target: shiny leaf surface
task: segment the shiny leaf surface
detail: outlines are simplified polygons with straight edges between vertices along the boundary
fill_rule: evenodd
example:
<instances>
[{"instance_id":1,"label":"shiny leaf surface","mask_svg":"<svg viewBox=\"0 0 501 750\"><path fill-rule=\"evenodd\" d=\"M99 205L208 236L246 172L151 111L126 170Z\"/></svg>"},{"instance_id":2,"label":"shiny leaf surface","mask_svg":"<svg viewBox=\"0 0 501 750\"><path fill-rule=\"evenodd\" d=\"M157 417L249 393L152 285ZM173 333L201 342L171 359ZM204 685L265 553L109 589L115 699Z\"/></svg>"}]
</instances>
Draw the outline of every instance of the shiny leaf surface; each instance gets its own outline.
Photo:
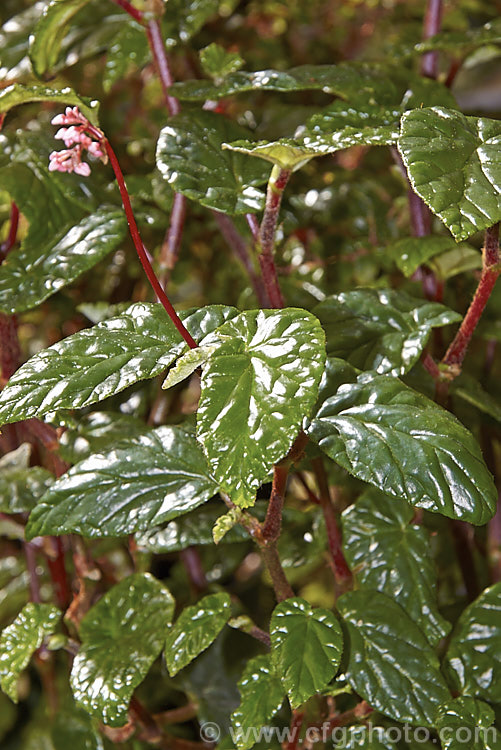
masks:
<instances>
[{"instance_id":1,"label":"shiny leaf surface","mask_svg":"<svg viewBox=\"0 0 501 750\"><path fill-rule=\"evenodd\" d=\"M457 240L464 240L476 232L491 226L501 219L501 125L498 121L485 118L468 117L457 111L439 107L412 110L403 116L401 135L398 142L398 147L408 171L409 178L415 191L444 223Z\"/></svg>"},{"instance_id":2,"label":"shiny leaf surface","mask_svg":"<svg viewBox=\"0 0 501 750\"><path fill-rule=\"evenodd\" d=\"M56 237L42 248L32 245L12 251L0 267L0 311L9 314L18 313L32 308L75 280L83 273L91 268L110 252L118 247L126 235L127 225L124 213L121 209L103 208L80 222L64 233L62 237Z\"/></svg>"},{"instance_id":3,"label":"shiny leaf surface","mask_svg":"<svg viewBox=\"0 0 501 750\"><path fill-rule=\"evenodd\" d=\"M336 746L336 750L396 750L397 744L386 736L387 728L380 726L375 726L371 724L370 728L365 726L354 726L348 727L346 732L347 736Z\"/></svg>"},{"instance_id":4,"label":"shiny leaf surface","mask_svg":"<svg viewBox=\"0 0 501 750\"><path fill-rule=\"evenodd\" d=\"M217 486L209 474L203 453L193 434L180 427L159 427L144 434L118 443L108 452L93 454L73 467L50 487L30 516L26 532L28 538L52 534L79 533L86 537L119 536L141 531L170 520L201 505L217 492Z\"/></svg>"},{"instance_id":5,"label":"shiny leaf surface","mask_svg":"<svg viewBox=\"0 0 501 750\"><path fill-rule=\"evenodd\" d=\"M326 346L328 355L342 358L361 370L374 370L379 373L398 375L406 373L418 360L433 328L460 321L461 316L439 304L411 297L404 293L388 289L361 289L331 296L314 308L314 313L319 319L326 333Z\"/></svg>"},{"instance_id":6,"label":"shiny leaf surface","mask_svg":"<svg viewBox=\"0 0 501 750\"><path fill-rule=\"evenodd\" d=\"M166 630L172 618L175 603L168 590L157 580L149 574L133 574L111 588L90 610L82 620L79 633L82 643L81 647L73 662L70 681L75 700L85 711L111 726L121 726L126 723L129 702L135 689L144 678L163 647Z\"/></svg>"},{"instance_id":7,"label":"shiny leaf surface","mask_svg":"<svg viewBox=\"0 0 501 750\"><path fill-rule=\"evenodd\" d=\"M331 611L321 608L313 609L303 598L293 598L281 602L274 610L270 625L270 633L272 645L272 659L276 672L288 694L292 707L296 708L327 685L336 673L340 663L343 647L343 638L339 622Z\"/></svg>"},{"instance_id":8,"label":"shiny leaf surface","mask_svg":"<svg viewBox=\"0 0 501 750\"><path fill-rule=\"evenodd\" d=\"M440 104L447 106L454 106L454 98L444 86L434 81L424 83L422 78L395 66L355 61L351 61L333 65L303 65L284 71L270 69L252 72L240 71L228 75L222 83L216 84L208 81L194 80L175 84L171 89L172 94L182 100L201 101L208 99L217 100L230 95L254 91L267 91L290 92L308 90L320 90L350 100L350 104L366 104L369 98L381 105L398 105L402 103L412 107L419 107L423 102L429 105Z\"/></svg>"},{"instance_id":9,"label":"shiny leaf surface","mask_svg":"<svg viewBox=\"0 0 501 750\"><path fill-rule=\"evenodd\" d=\"M226 515L220 505L200 508L167 524L164 529L155 529L136 535L137 545L155 553L162 553L179 551L189 546L214 546L213 528L220 518L224 518ZM220 543L226 543L245 542L250 540L249 534L243 527L238 525L227 531Z\"/></svg>"},{"instance_id":10,"label":"shiny leaf surface","mask_svg":"<svg viewBox=\"0 0 501 750\"><path fill-rule=\"evenodd\" d=\"M165 10L162 20L162 30L166 45L169 48L181 42L185 43L193 36L213 17L217 15L222 5L220 0L170 0L165 6ZM232 7L236 4L236 0L232 0L226 4L226 13L231 12Z\"/></svg>"},{"instance_id":11,"label":"shiny leaf surface","mask_svg":"<svg viewBox=\"0 0 501 750\"><path fill-rule=\"evenodd\" d=\"M356 477L370 483L387 494L407 500L411 505L477 524L483 524L492 517L496 507L497 495L492 478L485 464L475 438L452 414L392 377L367 373L359 375L343 361L331 359L324 388L328 393L338 390L321 404L310 425L308 433L327 455Z\"/></svg>"},{"instance_id":12,"label":"shiny leaf surface","mask_svg":"<svg viewBox=\"0 0 501 750\"><path fill-rule=\"evenodd\" d=\"M203 69L206 74L217 81L238 70L243 66L244 61L237 52L228 51L218 44L213 42L199 52L200 61Z\"/></svg>"},{"instance_id":13,"label":"shiny leaf surface","mask_svg":"<svg viewBox=\"0 0 501 750\"><path fill-rule=\"evenodd\" d=\"M448 250L459 247L452 237L436 236L431 236L421 237L405 237L392 244L388 249L388 253L394 260L400 271L409 279L419 267L438 255Z\"/></svg>"},{"instance_id":14,"label":"shiny leaf surface","mask_svg":"<svg viewBox=\"0 0 501 750\"><path fill-rule=\"evenodd\" d=\"M0 91L0 112L6 113L12 108L26 103L39 102L55 102L70 106L77 106L84 115L93 123L97 125L97 115L99 104L97 101L78 96L69 86L62 89L54 89L50 87L41 85L33 85L13 84Z\"/></svg>"},{"instance_id":15,"label":"shiny leaf surface","mask_svg":"<svg viewBox=\"0 0 501 750\"><path fill-rule=\"evenodd\" d=\"M470 697L461 696L441 706L437 714L436 725L439 732L443 750L464 750L468 748L472 750L501 750L501 737L497 728L492 726L495 719L494 711L488 704Z\"/></svg>"},{"instance_id":16,"label":"shiny leaf surface","mask_svg":"<svg viewBox=\"0 0 501 750\"><path fill-rule=\"evenodd\" d=\"M493 702L501 702L501 583L497 583L483 591L477 599L464 610L455 627L450 642L446 660L448 673L459 691Z\"/></svg>"},{"instance_id":17,"label":"shiny leaf surface","mask_svg":"<svg viewBox=\"0 0 501 750\"><path fill-rule=\"evenodd\" d=\"M174 676L202 652L210 646L219 634L231 615L231 602L228 593L220 593L206 596L192 606L186 607L168 632L165 647L165 659L170 676Z\"/></svg>"},{"instance_id":18,"label":"shiny leaf surface","mask_svg":"<svg viewBox=\"0 0 501 750\"><path fill-rule=\"evenodd\" d=\"M279 679L276 675L268 655L260 655L249 660L238 684L241 700L239 707L232 713L233 734L238 750L249 750L255 743L255 736L252 730L261 728L275 715L282 705L284 698L284 690Z\"/></svg>"},{"instance_id":19,"label":"shiny leaf surface","mask_svg":"<svg viewBox=\"0 0 501 750\"><path fill-rule=\"evenodd\" d=\"M121 391L135 382L157 375L186 350L187 346L160 304L136 303L124 313L66 338L49 348L35 355L14 374L0 396L0 424L38 416L57 409L78 408L97 402ZM235 309L222 306L209 306L193 313L185 312L181 316L194 338L203 343L203 337L238 313Z\"/></svg>"},{"instance_id":20,"label":"shiny leaf surface","mask_svg":"<svg viewBox=\"0 0 501 750\"><path fill-rule=\"evenodd\" d=\"M247 137L248 131L225 117L212 112L203 111L177 115L169 120L169 124L162 129L157 146L157 167L175 191L210 208L226 213L235 214L260 211L264 204L264 192L257 188L268 180L269 169L259 161L246 156L222 150L222 143Z\"/></svg>"},{"instance_id":21,"label":"shiny leaf surface","mask_svg":"<svg viewBox=\"0 0 501 750\"><path fill-rule=\"evenodd\" d=\"M347 673L350 684L373 708L395 720L416 725L433 726L436 712L441 704L451 698L445 682L440 672L438 659L422 632L399 605L385 594L373 591L355 591L344 594L337 602L349 634L349 657Z\"/></svg>"},{"instance_id":22,"label":"shiny leaf surface","mask_svg":"<svg viewBox=\"0 0 501 750\"><path fill-rule=\"evenodd\" d=\"M413 508L401 499L389 497L375 490L369 490L342 514L343 546L348 564L354 573L359 587L383 592L399 603L413 621L417 623L433 646L450 631L450 626L437 611L436 572L431 554L429 533L420 526L411 525L414 514Z\"/></svg>"},{"instance_id":23,"label":"shiny leaf surface","mask_svg":"<svg viewBox=\"0 0 501 750\"><path fill-rule=\"evenodd\" d=\"M90 0L50 0L46 6L40 19L35 28L30 47L30 56L34 71L39 77L50 71L57 62L65 29L70 23L74 15L87 4Z\"/></svg>"},{"instance_id":24,"label":"shiny leaf surface","mask_svg":"<svg viewBox=\"0 0 501 750\"><path fill-rule=\"evenodd\" d=\"M273 465L287 453L314 404L324 363L324 335L318 320L305 311L289 308L281 311L267 310L245 312L218 329L217 336L221 343L204 366L201 383L201 394L197 418L197 434L204 447L213 475L237 505L244 507L254 504L257 489L266 479Z\"/></svg>"},{"instance_id":25,"label":"shiny leaf surface","mask_svg":"<svg viewBox=\"0 0 501 750\"><path fill-rule=\"evenodd\" d=\"M17 681L20 674L27 666L33 654L41 645L45 637L51 635L57 627L61 614L57 608L51 605L30 603L25 606L12 623L2 631L0 638L0 685L2 689L14 702L18 701Z\"/></svg>"}]
</instances>

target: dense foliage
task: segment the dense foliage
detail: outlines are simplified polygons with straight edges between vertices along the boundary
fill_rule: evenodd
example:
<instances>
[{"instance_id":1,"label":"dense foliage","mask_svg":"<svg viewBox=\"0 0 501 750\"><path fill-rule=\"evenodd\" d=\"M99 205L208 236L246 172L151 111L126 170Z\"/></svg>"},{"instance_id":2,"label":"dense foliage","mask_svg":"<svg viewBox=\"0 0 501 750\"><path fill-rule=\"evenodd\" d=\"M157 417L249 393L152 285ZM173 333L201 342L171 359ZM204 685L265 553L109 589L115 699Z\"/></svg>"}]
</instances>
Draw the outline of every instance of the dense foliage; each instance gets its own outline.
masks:
<instances>
[{"instance_id":1,"label":"dense foliage","mask_svg":"<svg viewBox=\"0 0 501 750\"><path fill-rule=\"evenodd\" d=\"M501 320L499 226L501 215L501 6L491 0L307 0L3 0L0 10L0 426L0 745L7 750L198 749L298 748L500 750L496 721L501 721L501 511L497 511L501 464Z\"/></svg>"}]
</instances>

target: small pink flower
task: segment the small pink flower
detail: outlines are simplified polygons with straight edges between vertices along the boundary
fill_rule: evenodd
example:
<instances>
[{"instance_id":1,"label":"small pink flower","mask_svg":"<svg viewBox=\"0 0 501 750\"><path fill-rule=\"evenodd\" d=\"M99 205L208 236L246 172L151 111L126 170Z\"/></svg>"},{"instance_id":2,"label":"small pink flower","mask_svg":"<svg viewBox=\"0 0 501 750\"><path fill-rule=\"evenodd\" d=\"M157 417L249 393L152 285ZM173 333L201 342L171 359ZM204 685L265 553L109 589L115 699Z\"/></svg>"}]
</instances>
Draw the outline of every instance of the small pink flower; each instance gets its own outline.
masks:
<instances>
[{"instance_id":1,"label":"small pink flower","mask_svg":"<svg viewBox=\"0 0 501 750\"><path fill-rule=\"evenodd\" d=\"M65 149L61 151L55 151L50 154L49 171L70 172L74 172L82 176L90 176L90 165L81 161L82 149L78 146L76 146L71 149Z\"/></svg>"},{"instance_id":2,"label":"small pink flower","mask_svg":"<svg viewBox=\"0 0 501 750\"><path fill-rule=\"evenodd\" d=\"M84 117L77 107L67 107L64 114L60 114L53 118L51 123L54 125L84 125L88 124L88 120Z\"/></svg>"},{"instance_id":3,"label":"small pink flower","mask_svg":"<svg viewBox=\"0 0 501 750\"><path fill-rule=\"evenodd\" d=\"M97 131L82 114L77 107L67 107L65 113L53 117L52 124L67 126L59 129L55 135L55 139L62 140L67 148L59 152L55 151L50 154L49 161L49 171L74 172L82 176L90 176L90 165L82 160L83 151L87 151L92 157L99 158L106 164L108 155L103 151L101 142L95 140L85 131L90 129L93 134Z\"/></svg>"},{"instance_id":4,"label":"small pink flower","mask_svg":"<svg viewBox=\"0 0 501 750\"><path fill-rule=\"evenodd\" d=\"M66 146L69 147L80 143L84 148L88 149L93 142L91 138L83 131L81 126L79 127L72 126L67 128L62 128L55 134L54 138L63 140Z\"/></svg>"}]
</instances>

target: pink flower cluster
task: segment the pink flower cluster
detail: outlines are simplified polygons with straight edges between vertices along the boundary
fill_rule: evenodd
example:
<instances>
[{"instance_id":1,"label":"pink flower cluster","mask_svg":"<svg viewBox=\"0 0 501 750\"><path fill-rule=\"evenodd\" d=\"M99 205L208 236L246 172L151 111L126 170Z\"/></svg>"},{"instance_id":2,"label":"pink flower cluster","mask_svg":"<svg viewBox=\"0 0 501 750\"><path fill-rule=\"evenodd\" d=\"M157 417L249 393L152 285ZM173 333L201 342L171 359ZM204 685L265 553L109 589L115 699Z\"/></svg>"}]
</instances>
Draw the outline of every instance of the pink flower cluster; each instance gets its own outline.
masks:
<instances>
[{"instance_id":1,"label":"pink flower cluster","mask_svg":"<svg viewBox=\"0 0 501 750\"><path fill-rule=\"evenodd\" d=\"M52 121L52 125L65 125L55 135L56 139L63 140L67 148L60 151L54 151L50 154L49 171L74 172L82 176L89 176L91 171L88 163L82 161L83 152L86 151L92 156L106 162L107 160L106 154L101 147L101 143L92 139L86 132L91 126L89 122L82 114L77 107L67 107L65 113L57 115Z\"/></svg>"}]
</instances>

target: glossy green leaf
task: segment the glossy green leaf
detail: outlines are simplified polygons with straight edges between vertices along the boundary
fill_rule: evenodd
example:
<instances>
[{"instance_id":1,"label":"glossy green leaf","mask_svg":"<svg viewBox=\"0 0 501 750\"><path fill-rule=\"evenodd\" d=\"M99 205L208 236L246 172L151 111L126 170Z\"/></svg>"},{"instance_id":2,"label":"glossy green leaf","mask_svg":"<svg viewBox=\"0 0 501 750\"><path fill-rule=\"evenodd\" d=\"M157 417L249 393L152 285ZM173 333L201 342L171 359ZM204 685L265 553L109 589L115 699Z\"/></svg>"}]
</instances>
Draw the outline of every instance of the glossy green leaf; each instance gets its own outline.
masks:
<instances>
[{"instance_id":1,"label":"glossy green leaf","mask_svg":"<svg viewBox=\"0 0 501 750\"><path fill-rule=\"evenodd\" d=\"M33 248L40 253L44 246L51 245L73 226L83 219L86 213L94 211L100 199L98 190L89 191L89 184L85 184L86 179L75 174L64 174L48 171L48 155L51 149L50 139L28 133L20 135L13 141L4 136L0 136L0 151L6 160L6 164L0 168L0 184L9 194L29 223L29 229L22 243L22 249Z\"/></svg>"},{"instance_id":2,"label":"glossy green leaf","mask_svg":"<svg viewBox=\"0 0 501 750\"><path fill-rule=\"evenodd\" d=\"M35 355L14 374L0 395L0 424L21 420L59 409L81 407L97 402L121 391L133 383L157 375L188 348L161 305L152 303L136 303L122 314L72 335ZM203 343L204 336L238 313L234 308L219 306L208 306L192 313L188 311L180 314L194 338Z\"/></svg>"},{"instance_id":3,"label":"glossy green leaf","mask_svg":"<svg viewBox=\"0 0 501 750\"><path fill-rule=\"evenodd\" d=\"M170 369L167 376L162 385L162 388L167 389L178 384L187 378L197 369L206 362L213 352L217 349L217 345L207 344L190 350L177 360L176 364Z\"/></svg>"},{"instance_id":4,"label":"glossy green leaf","mask_svg":"<svg viewBox=\"0 0 501 750\"><path fill-rule=\"evenodd\" d=\"M477 380L472 376L466 373L460 373L462 374L451 383L451 392L457 397L474 406L482 412L501 422L501 403L499 399L487 392Z\"/></svg>"},{"instance_id":5,"label":"glossy green leaf","mask_svg":"<svg viewBox=\"0 0 501 750\"><path fill-rule=\"evenodd\" d=\"M485 118L467 117L457 111L439 107L412 110L403 116L401 134L397 144L407 169L411 183L415 191L444 223L457 240L463 240L501 220L501 125L499 121Z\"/></svg>"},{"instance_id":6,"label":"glossy green leaf","mask_svg":"<svg viewBox=\"0 0 501 750\"><path fill-rule=\"evenodd\" d=\"M345 593L338 601L338 606L344 620L349 636L349 659L346 672L350 683L356 692L375 709L395 720L416 725L433 726L436 713L440 705L451 698L440 671L438 658L420 629L398 604L383 593L368 590Z\"/></svg>"},{"instance_id":7,"label":"glossy green leaf","mask_svg":"<svg viewBox=\"0 0 501 750\"><path fill-rule=\"evenodd\" d=\"M0 459L0 512L10 514L20 513L31 510L50 485L54 479L53 475L45 469L39 466L30 467L31 444L23 443L16 449L3 455Z\"/></svg>"},{"instance_id":8,"label":"glossy green leaf","mask_svg":"<svg viewBox=\"0 0 501 750\"><path fill-rule=\"evenodd\" d=\"M327 353L332 356L343 358L357 368L395 375L405 374L418 361L433 328L461 321L461 315L439 304L411 297L402 292L386 289L372 289L366 288L330 296L314 308L314 313L319 319L326 333Z\"/></svg>"},{"instance_id":9,"label":"glossy green leaf","mask_svg":"<svg viewBox=\"0 0 501 750\"><path fill-rule=\"evenodd\" d=\"M175 191L210 208L226 213L235 214L260 211L264 204L264 192L257 187L268 181L269 168L250 157L222 150L222 143L247 137L248 131L222 115L206 111L176 115L161 131L157 146L157 166L164 177Z\"/></svg>"},{"instance_id":10,"label":"glossy green leaf","mask_svg":"<svg viewBox=\"0 0 501 750\"><path fill-rule=\"evenodd\" d=\"M51 635L57 627L61 613L56 607L48 604L38 604L30 603L25 606L12 623L2 631L0 638L0 685L2 689L14 702L18 701L17 683L19 675L27 666L32 656L41 645L45 637Z\"/></svg>"},{"instance_id":11,"label":"glossy green leaf","mask_svg":"<svg viewBox=\"0 0 501 750\"><path fill-rule=\"evenodd\" d=\"M501 583L497 583L483 591L477 599L464 610L455 627L450 642L446 660L447 670L458 690L467 695L475 696L491 702L501 702Z\"/></svg>"},{"instance_id":12,"label":"glossy green leaf","mask_svg":"<svg viewBox=\"0 0 501 750\"><path fill-rule=\"evenodd\" d=\"M322 608L313 609L303 598L292 598L282 602L274 609L270 625L270 632L272 647L272 661L291 702L292 707L296 708L327 685L337 672L340 662L343 649L343 638L340 624L332 612Z\"/></svg>"},{"instance_id":13,"label":"glossy green leaf","mask_svg":"<svg viewBox=\"0 0 501 750\"><path fill-rule=\"evenodd\" d=\"M166 45L169 48L181 42L185 43L199 31L212 17L217 16L223 5L220 0L170 0L165 5L165 10L162 20L162 30ZM230 13L236 4L236 0L230 0L225 4L225 15Z\"/></svg>"},{"instance_id":14,"label":"glossy green leaf","mask_svg":"<svg viewBox=\"0 0 501 750\"><path fill-rule=\"evenodd\" d=\"M337 101L327 108L313 115L306 124L306 130L302 135L304 143L326 153L356 145L390 145L397 140L399 133L399 126L402 109L395 107L382 106L368 102L360 105Z\"/></svg>"},{"instance_id":15,"label":"glossy green leaf","mask_svg":"<svg viewBox=\"0 0 501 750\"><path fill-rule=\"evenodd\" d=\"M59 439L59 455L70 464L74 464L86 458L92 453L101 452L113 444L127 438L132 438L144 433L147 428L143 420L128 414L124 414L116 412L94 411L82 417L78 422L73 419Z\"/></svg>"},{"instance_id":16,"label":"glossy green leaf","mask_svg":"<svg viewBox=\"0 0 501 750\"><path fill-rule=\"evenodd\" d=\"M438 236L431 235L423 237L405 237L392 244L387 248L387 252L394 261L401 272L409 279L418 268L436 256L441 254L446 251L458 247L457 243L450 237ZM464 245L459 245L459 247L464 247Z\"/></svg>"},{"instance_id":17,"label":"glossy green leaf","mask_svg":"<svg viewBox=\"0 0 501 750\"><path fill-rule=\"evenodd\" d=\"M449 701L439 708L436 719L436 725L440 738L443 750L501 750L501 737L496 727L492 726L495 719L494 711L488 704L470 697L462 696Z\"/></svg>"},{"instance_id":18,"label":"glossy green leaf","mask_svg":"<svg viewBox=\"0 0 501 750\"><path fill-rule=\"evenodd\" d=\"M123 27L114 39L107 52L103 81L104 92L109 92L114 84L123 78L127 73L132 64L141 69L150 59L151 55L144 27L129 18L124 23Z\"/></svg>"},{"instance_id":19,"label":"glossy green leaf","mask_svg":"<svg viewBox=\"0 0 501 750\"><path fill-rule=\"evenodd\" d=\"M430 269L439 281L445 281L459 274L481 269L482 265L482 254L476 249L464 243L433 257L428 263Z\"/></svg>"},{"instance_id":20,"label":"glossy green leaf","mask_svg":"<svg viewBox=\"0 0 501 750\"><path fill-rule=\"evenodd\" d=\"M436 572L431 554L429 533L420 526L412 525L414 512L411 506L401 499L396 499L372 489L366 492L342 514L343 536L343 546L348 564L354 573L359 587L383 592L399 603L413 621L417 623L433 646L450 631L450 626L437 611Z\"/></svg>"},{"instance_id":21,"label":"glossy green leaf","mask_svg":"<svg viewBox=\"0 0 501 750\"><path fill-rule=\"evenodd\" d=\"M41 467L34 467L1 472L1 458L0 460L0 512L10 514L20 513L32 510L38 500L45 492L53 481L53 474Z\"/></svg>"},{"instance_id":22,"label":"glossy green leaf","mask_svg":"<svg viewBox=\"0 0 501 750\"><path fill-rule=\"evenodd\" d=\"M218 44L213 42L204 48L199 52L200 62L205 73L216 81L223 79L228 75L240 69L243 65L244 61L237 52L228 51Z\"/></svg>"},{"instance_id":23,"label":"glossy green leaf","mask_svg":"<svg viewBox=\"0 0 501 750\"><path fill-rule=\"evenodd\" d=\"M24 9L7 19L0 29L0 78L3 82L18 80L31 73L31 63L28 56L29 38L46 5L45 0L36 0L31 6Z\"/></svg>"},{"instance_id":24,"label":"glossy green leaf","mask_svg":"<svg viewBox=\"0 0 501 750\"><path fill-rule=\"evenodd\" d=\"M80 750L104 750L103 740L95 721L85 711L77 710L75 706L71 706L71 708L58 710L53 722L51 729L51 737L54 748L52 750Z\"/></svg>"},{"instance_id":25,"label":"glossy green leaf","mask_svg":"<svg viewBox=\"0 0 501 750\"><path fill-rule=\"evenodd\" d=\"M166 630L173 616L174 601L169 591L157 580L149 574L134 574L111 588L89 611L81 622L79 634L82 644L74 660L70 680L75 701L86 711L110 726L121 726L126 723L129 702L135 689L142 681L162 649Z\"/></svg>"},{"instance_id":26,"label":"glossy green leaf","mask_svg":"<svg viewBox=\"0 0 501 750\"><path fill-rule=\"evenodd\" d=\"M13 84L0 91L0 112L6 113L12 108L23 104L37 102L55 102L70 106L77 106L84 115L93 123L97 125L97 117L99 104L96 100L92 100L78 95L69 87L65 87L62 89L54 89L48 86L34 85Z\"/></svg>"},{"instance_id":27,"label":"glossy green leaf","mask_svg":"<svg viewBox=\"0 0 501 750\"><path fill-rule=\"evenodd\" d=\"M482 26L470 28L463 31L445 31L430 38L422 41L416 44L415 48L418 53L436 50L442 50L451 51L456 55L483 46L494 44L501 44L501 20L496 18Z\"/></svg>"},{"instance_id":28,"label":"glossy green leaf","mask_svg":"<svg viewBox=\"0 0 501 750\"><path fill-rule=\"evenodd\" d=\"M42 248L33 245L12 251L0 267L0 311L9 314L18 313L32 308L72 282L121 244L127 232L127 224L125 216L121 209L106 207L87 217L64 233L63 237L54 237L52 241Z\"/></svg>"},{"instance_id":29,"label":"glossy green leaf","mask_svg":"<svg viewBox=\"0 0 501 750\"><path fill-rule=\"evenodd\" d=\"M257 489L266 480L273 465L287 453L314 404L324 363L324 335L318 320L304 310L288 308L284 310L247 311L218 329L217 335L221 343L203 368L200 400L197 418L197 435L204 447L213 475L236 504L242 507L253 505Z\"/></svg>"},{"instance_id":30,"label":"glossy green leaf","mask_svg":"<svg viewBox=\"0 0 501 750\"><path fill-rule=\"evenodd\" d=\"M202 450L192 433L180 427L165 427L147 431L142 435L119 442L109 451L92 455L77 464L51 486L30 516L26 531L27 538L52 534L77 533L90 537L119 536L145 530L181 515L204 503L217 492L217 486L209 474Z\"/></svg>"},{"instance_id":31,"label":"glossy green leaf","mask_svg":"<svg viewBox=\"0 0 501 750\"><path fill-rule=\"evenodd\" d=\"M30 56L34 71L39 77L51 71L58 59L62 41L67 28L75 14L87 4L90 0L50 0L46 6L42 15L35 28L30 47Z\"/></svg>"},{"instance_id":32,"label":"glossy green leaf","mask_svg":"<svg viewBox=\"0 0 501 750\"><path fill-rule=\"evenodd\" d=\"M330 359L325 388L329 393L329 378L333 379L338 390L321 404L308 429L310 436L332 459L358 478L397 498L406 499L411 505L477 524L484 524L493 516L497 502L497 492L474 437L452 414L395 378L369 373L360 374L341 360Z\"/></svg>"},{"instance_id":33,"label":"glossy green leaf","mask_svg":"<svg viewBox=\"0 0 501 750\"><path fill-rule=\"evenodd\" d=\"M220 519L226 516L220 505L204 507L170 522L164 529L153 529L136 535L136 541L139 546L156 553L163 553L179 551L191 546L214 546L213 527ZM238 525L227 531L221 542L227 543L244 542L251 540L248 533L242 526Z\"/></svg>"},{"instance_id":34,"label":"glossy green leaf","mask_svg":"<svg viewBox=\"0 0 501 750\"><path fill-rule=\"evenodd\" d=\"M258 157L282 168L294 171L302 167L311 159L321 154L312 147L310 148L301 141L287 138L283 138L275 142L261 141L239 140L229 143L222 144L223 149Z\"/></svg>"},{"instance_id":35,"label":"glossy green leaf","mask_svg":"<svg viewBox=\"0 0 501 750\"><path fill-rule=\"evenodd\" d=\"M336 750L396 750L397 744L387 736L388 727L374 726L372 723L368 726L357 726L343 727L333 730L334 738L338 735L344 736L340 743L336 745Z\"/></svg>"},{"instance_id":36,"label":"glossy green leaf","mask_svg":"<svg viewBox=\"0 0 501 750\"><path fill-rule=\"evenodd\" d=\"M192 661L203 651L209 647L219 634L231 615L231 602L228 593L220 593L206 596L195 604L184 609L179 617L168 632L165 647L165 658L168 670L171 676L175 675Z\"/></svg>"},{"instance_id":37,"label":"glossy green leaf","mask_svg":"<svg viewBox=\"0 0 501 750\"><path fill-rule=\"evenodd\" d=\"M216 84L209 81L197 80L175 83L170 92L181 100L202 101L207 99L218 100L229 95L254 91L267 91L290 92L308 90L319 90L350 100L350 104L366 104L368 99L381 105L389 104L393 105L406 104L411 107L417 107L424 103L429 105L440 104L447 106L454 106L454 98L444 86L435 82L424 81L419 76L395 66L357 61L351 61L333 65L303 65L284 71L275 70L241 71L228 75L222 83Z\"/></svg>"},{"instance_id":38,"label":"glossy green leaf","mask_svg":"<svg viewBox=\"0 0 501 750\"><path fill-rule=\"evenodd\" d=\"M282 705L284 698L284 689L271 664L269 656L263 654L249 660L238 684L241 700L239 707L232 714L233 731L232 736L238 750L248 750L256 743L259 730L264 725L275 715Z\"/></svg>"}]
</instances>

